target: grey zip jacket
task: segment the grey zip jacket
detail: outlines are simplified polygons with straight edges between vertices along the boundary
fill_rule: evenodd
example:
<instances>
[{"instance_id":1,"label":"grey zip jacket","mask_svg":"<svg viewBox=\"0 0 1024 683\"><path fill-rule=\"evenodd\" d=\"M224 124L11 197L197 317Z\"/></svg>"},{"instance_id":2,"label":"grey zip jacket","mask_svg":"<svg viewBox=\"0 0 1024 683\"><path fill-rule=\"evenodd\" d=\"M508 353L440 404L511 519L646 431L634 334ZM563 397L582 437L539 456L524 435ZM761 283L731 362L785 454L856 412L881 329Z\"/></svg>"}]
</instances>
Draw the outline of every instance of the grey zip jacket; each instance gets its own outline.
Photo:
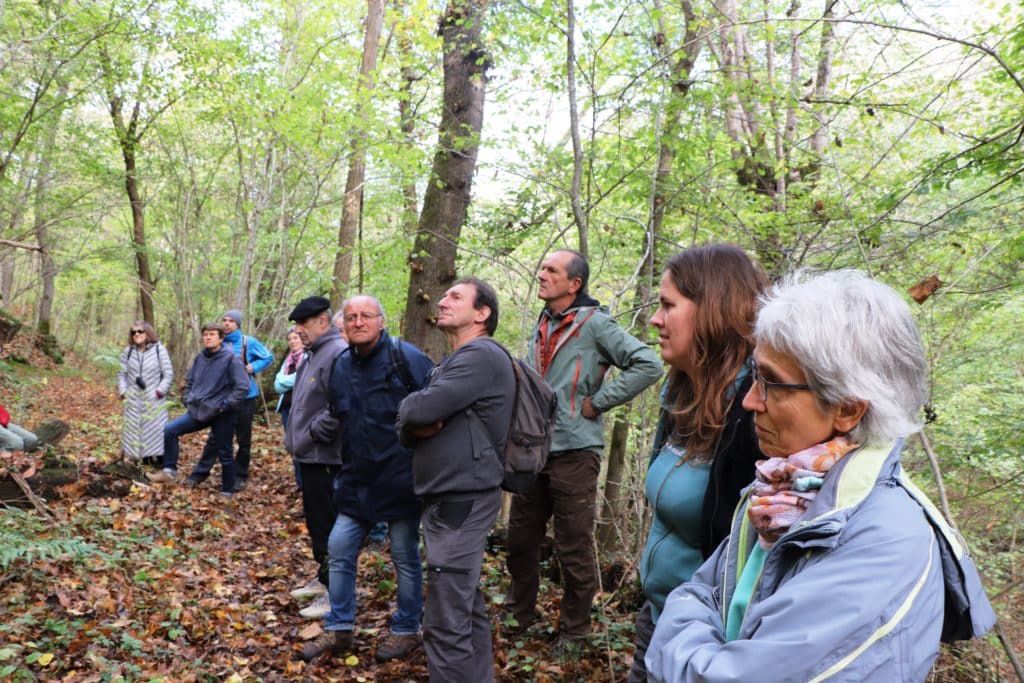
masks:
<instances>
[{"instance_id":1,"label":"grey zip jacket","mask_svg":"<svg viewBox=\"0 0 1024 683\"><path fill-rule=\"evenodd\" d=\"M668 597L645 658L650 681L797 681L904 682L925 680L938 653L940 643L980 636L990 629L996 620L963 540L942 519L941 515L901 470L899 457L903 439L888 447L863 447L841 459L826 476L821 490L803 517L770 548L736 640L725 641L725 619L737 580L757 536L746 513L750 488L743 495L734 518L731 534L688 582L677 587Z\"/></svg>"}]
</instances>

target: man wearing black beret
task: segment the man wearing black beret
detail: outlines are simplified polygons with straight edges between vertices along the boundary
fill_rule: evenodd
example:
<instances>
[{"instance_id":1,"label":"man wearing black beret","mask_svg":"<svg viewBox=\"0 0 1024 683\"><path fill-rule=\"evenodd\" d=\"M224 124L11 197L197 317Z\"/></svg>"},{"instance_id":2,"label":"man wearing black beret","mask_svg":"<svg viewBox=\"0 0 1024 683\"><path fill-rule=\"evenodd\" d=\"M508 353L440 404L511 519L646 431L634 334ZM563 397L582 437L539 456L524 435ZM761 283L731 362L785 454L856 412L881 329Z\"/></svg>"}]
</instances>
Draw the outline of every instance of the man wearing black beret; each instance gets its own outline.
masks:
<instances>
[{"instance_id":1,"label":"man wearing black beret","mask_svg":"<svg viewBox=\"0 0 1024 683\"><path fill-rule=\"evenodd\" d=\"M330 610L327 592L329 578L327 544L336 516L332 499L334 479L341 466L340 423L330 412L329 380L334 360L347 346L333 325L329 299L321 296L311 296L300 301L289 316L307 351L307 359L298 367L292 395L292 402L285 437L285 447L299 464L303 497L303 508L314 559L318 564L318 574L309 583L291 592L295 598L316 598L311 604L299 612L304 618L321 619Z\"/></svg>"}]
</instances>

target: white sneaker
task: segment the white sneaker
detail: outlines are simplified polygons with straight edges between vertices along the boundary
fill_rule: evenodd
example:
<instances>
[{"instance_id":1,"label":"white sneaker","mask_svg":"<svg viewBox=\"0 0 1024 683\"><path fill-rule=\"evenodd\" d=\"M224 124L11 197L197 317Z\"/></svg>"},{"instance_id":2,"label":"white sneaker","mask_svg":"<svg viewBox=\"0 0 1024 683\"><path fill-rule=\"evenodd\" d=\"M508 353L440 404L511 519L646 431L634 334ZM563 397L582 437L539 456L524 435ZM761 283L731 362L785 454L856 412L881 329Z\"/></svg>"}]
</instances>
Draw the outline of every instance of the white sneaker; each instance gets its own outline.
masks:
<instances>
[{"instance_id":1,"label":"white sneaker","mask_svg":"<svg viewBox=\"0 0 1024 683\"><path fill-rule=\"evenodd\" d=\"M293 598L300 599L307 599L314 598L321 595L326 595L329 588L319 581L318 577L314 576L308 583L291 591L290 594Z\"/></svg>"},{"instance_id":2,"label":"white sneaker","mask_svg":"<svg viewBox=\"0 0 1024 683\"><path fill-rule=\"evenodd\" d=\"M308 606L299 612L300 616L307 619L320 619L326 616L330 611L330 606L329 599L327 594L321 594Z\"/></svg>"}]
</instances>

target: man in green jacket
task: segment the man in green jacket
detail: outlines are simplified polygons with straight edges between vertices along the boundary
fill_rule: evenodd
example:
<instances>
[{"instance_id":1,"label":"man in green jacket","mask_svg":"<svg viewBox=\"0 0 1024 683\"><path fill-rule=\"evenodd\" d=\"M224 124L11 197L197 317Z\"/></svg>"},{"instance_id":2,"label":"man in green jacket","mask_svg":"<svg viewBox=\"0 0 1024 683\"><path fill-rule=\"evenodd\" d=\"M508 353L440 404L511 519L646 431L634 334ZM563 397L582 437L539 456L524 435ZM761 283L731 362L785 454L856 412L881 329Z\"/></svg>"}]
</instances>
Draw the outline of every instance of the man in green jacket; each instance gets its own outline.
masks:
<instances>
[{"instance_id":1,"label":"man in green jacket","mask_svg":"<svg viewBox=\"0 0 1024 683\"><path fill-rule=\"evenodd\" d=\"M533 487L512 497L508 537L508 566L511 577L510 610L522 630L536 620L535 606L539 584L540 547L548 520L553 514L555 550L561 567L564 586L556 651L558 655L590 636L590 608L598 584L593 538L597 484L604 441L601 413L626 402L659 379L663 368L658 353L625 331L587 292L589 265L580 253L564 248L546 256L538 276L538 297L547 303L531 335L527 360L558 393L558 410L549 459ZM604 382L605 374L612 365L621 371L612 381Z\"/></svg>"}]
</instances>

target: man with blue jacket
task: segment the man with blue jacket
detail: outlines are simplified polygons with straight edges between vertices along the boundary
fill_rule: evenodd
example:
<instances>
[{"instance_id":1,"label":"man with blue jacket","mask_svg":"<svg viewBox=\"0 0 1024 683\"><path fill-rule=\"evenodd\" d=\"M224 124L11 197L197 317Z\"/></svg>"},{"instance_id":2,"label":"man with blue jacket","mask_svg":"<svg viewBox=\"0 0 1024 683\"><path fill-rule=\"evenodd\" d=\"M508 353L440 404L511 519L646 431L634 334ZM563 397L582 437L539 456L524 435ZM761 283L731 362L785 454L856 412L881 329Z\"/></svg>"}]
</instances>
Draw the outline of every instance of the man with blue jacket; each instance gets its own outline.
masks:
<instances>
[{"instance_id":1,"label":"man with blue jacket","mask_svg":"<svg viewBox=\"0 0 1024 683\"><path fill-rule=\"evenodd\" d=\"M223 343L224 331L217 323L208 323L201 328L203 349L196 357L187 376L183 396L183 402L187 410L185 414L166 424L164 431L164 469L146 475L152 482L172 482L176 480L179 454L179 438L183 435L210 428L207 446L214 443L222 471L221 494L230 500L235 489L235 466L231 448L236 412L243 403L249 387L249 379L241 362Z\"/></svg>"},{"instance_id":2,"label":"man with blue jacket","mask_svg":"<svg viewBox=\"0 0 1024 683\"><path fill-rule=\"evenodd\" d=\"M240 491L246 488L250 472L252 425L259 395L259 388L255 376L270 365L274 356L255 338L241 333L240 327L243 316L241 310L233 309L225 312L222 317L221 324L225 334L223 343L240 359L249 378L249 388L244 401L235 414L234 434L238 445L235 456L236 474L235 490ZM195 466L186 483L190 485L197 485L207 479L214 463L218 446L215 437L208 440L199 461Z\"/></svg>"},{"instance_id":3,"label":"man with blue jacket","mask_svg":"<svg viewBox=\"0 0 1024 683\"><path fill-rule=\"evenodd\" d=\"M374 657L380 662L404 658L418 647L423 608L422 567L419 551L420 503L413 490L412 451L399 443L395 425L398 405L407 395L423 387L434 365L430 358L412 344L387 334L382 304L373 296L357 295L342 303L343 324L350 346L335 359L330 379L330 406L339 423L342 464L334 485L334 502L337 514L328 542L330 612L325 617L323 635L305 645L302 656L307 662L327 651L337 655L350 651L354 644L358 562L364 537L379 522L389 523L392 559L397 576L396 611L391 618L389 635L377 649Z\"/></svg>"}]
</instances>

